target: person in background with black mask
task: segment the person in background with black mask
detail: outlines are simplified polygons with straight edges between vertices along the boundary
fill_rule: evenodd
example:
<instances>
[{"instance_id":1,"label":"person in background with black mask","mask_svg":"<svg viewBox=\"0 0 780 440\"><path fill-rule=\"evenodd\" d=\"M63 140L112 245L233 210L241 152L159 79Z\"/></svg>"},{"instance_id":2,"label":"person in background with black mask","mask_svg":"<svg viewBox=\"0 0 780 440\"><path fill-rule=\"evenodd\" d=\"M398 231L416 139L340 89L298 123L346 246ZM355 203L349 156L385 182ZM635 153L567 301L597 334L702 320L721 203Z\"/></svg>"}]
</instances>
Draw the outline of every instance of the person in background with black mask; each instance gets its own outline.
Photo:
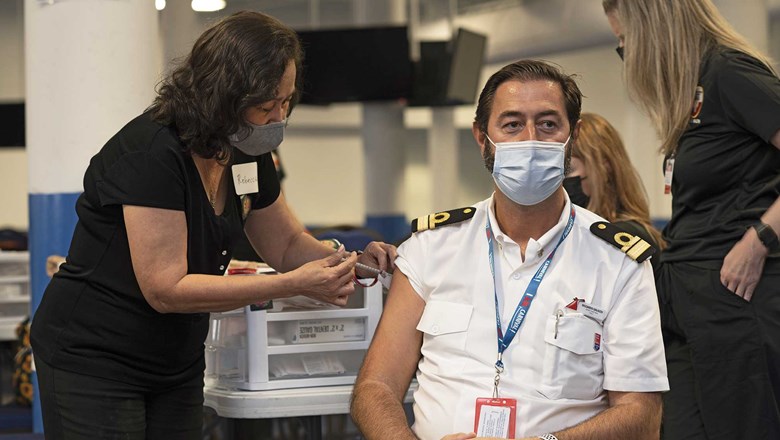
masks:
<instances>
[{"instance_id":1,"label":"person in background with black mask","mask_svg":"<svg viewBox=\"0 0 780 440\"><path fill-rule=\"evenodd\" d=\"M628 232L639 236L660 251L664 246L664 242L659 231L651 224L647 197L638 173L631 163L623 143L617 131L605 118L593 113L583 113L581 117L580 132L572 147L570 168L563 184L572 202L595 213ZM651 259L654 270L658 267L660 256L657 252Z\"/></svg>"},{"instance_id":2,"label":"person in background with black mask","mask_svg":"<svg viewBox=\"0 0 780 440\"><path fill-rule=\"evenodd\" d=\"M307 234L285 203L270 153L282 142L287 120L301 90L302 49L295 31L265 13L239 12L216 23L202 34L185 60L164 80L151 107L120 130L91 160L76 208L79 218L67 257L47 288L32 324L32 342L40 387L46 439L76 438L201 439L205 340L211 311L226 311L276 298L300 295L343 306L352 292L356 261L391 271L396 248L372 241L361 256L328 247ZM222 277L231 257L238 222L264 260L281 274L273 276Z\"/></svg>"}]
</instances>

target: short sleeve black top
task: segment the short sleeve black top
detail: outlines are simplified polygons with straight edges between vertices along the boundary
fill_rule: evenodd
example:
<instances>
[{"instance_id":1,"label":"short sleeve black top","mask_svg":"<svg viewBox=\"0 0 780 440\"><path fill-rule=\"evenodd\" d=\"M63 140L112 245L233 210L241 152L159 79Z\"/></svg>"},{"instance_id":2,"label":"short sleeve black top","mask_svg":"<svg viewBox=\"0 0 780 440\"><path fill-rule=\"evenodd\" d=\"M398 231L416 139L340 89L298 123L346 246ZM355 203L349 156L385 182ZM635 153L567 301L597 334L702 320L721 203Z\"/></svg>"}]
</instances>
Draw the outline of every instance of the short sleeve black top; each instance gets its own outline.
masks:
<instances>
[{"instance_id":1,"label":"short sleeve black top","mask_svg":"<svg viewBox=\"0 0 780 440\"><path fill-rule=\"evenodd\" d=\"M203 372L203 345L208 329L208 313L158 313L145 301L133 272L122 206L133 205L183 211L186 217L188 274L222 275L229 262L236 231L241 231L241 223L250 209L260 209L273 203L279 196L279 184L270 154L254 158L234 152L232 163L257 162L260 192L238 197L229 176L229 197L223 213L218 216L211 207L194 162L172 128L153 122L148 114L143 114L126 125L91 160L84 179L84 193L77 199L76 210L79 218L65 263L49 284L34 318L31 335L35 355L62 369L134 383L162 385L180 380L186 380Z\"/></svg>"},{"instance_id":2,"label":"short sleeve black top","mask_svg":"<svg viewBox=\"0 0 780 440\"><path fill-rule=\"evenodd\" d=\"M698 91L700 108L694 103L689 126L680 139L675 156L672 184L672 216L664 231L664 237L668 244L662 255L662 261L722 260L749 227L755 223L780 194L780 151L768 142L780 127L780 80L757 60L741 52L719 47L712 50L703 60Z\"/></svg>"}]
</instances>

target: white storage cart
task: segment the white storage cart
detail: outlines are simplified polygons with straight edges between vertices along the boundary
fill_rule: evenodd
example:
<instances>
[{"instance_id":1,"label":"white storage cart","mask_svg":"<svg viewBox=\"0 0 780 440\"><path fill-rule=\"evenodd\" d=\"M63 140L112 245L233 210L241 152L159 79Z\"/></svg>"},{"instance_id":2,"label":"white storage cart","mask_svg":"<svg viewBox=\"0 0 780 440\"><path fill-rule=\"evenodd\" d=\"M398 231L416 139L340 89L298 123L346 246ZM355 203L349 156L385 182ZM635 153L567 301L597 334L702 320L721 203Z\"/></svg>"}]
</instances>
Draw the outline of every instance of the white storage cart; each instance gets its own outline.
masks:
<instances>
[{"instance_id":1,"label":"white storage cart","mask_svg":"<svg viewBox=\"0 0 780 440\"><path fill-rule=\"evenodd\" d=\"M276 301L273 309L263 310L250 306L228 312L211 314L209 336L206 342L206 386L244 390L269 390L334 385L353 384L382 312L382 285L377 283L368 289L357 286L346 307L302 310L287 306L279 310L284 301Z\"/></svg>"},{"instance_id":2,"label":"white storage cart","mask_svg":"<svg viewBox=\"0 0 780 440\"><path fill-rule=\"evenodd\" d=\"M11 341L16 339L15 328L30 314L30 298L29 253L25 251L0 251L0 341Z\"/></svg>"}]
</instances>

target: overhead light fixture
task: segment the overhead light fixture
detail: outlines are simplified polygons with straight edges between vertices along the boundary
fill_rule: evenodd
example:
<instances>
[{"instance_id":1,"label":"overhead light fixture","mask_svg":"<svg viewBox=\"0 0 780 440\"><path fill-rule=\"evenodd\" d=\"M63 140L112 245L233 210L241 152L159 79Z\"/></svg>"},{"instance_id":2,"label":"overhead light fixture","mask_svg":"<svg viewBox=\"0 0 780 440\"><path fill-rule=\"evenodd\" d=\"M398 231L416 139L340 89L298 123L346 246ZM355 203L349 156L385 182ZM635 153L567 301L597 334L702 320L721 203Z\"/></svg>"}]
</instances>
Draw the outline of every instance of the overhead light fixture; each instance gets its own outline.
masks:
<instances>
[{"instance_id":1,"label":"overhead light fixture","mask_svg":"<svg viewBox=\"0 0 780 440\"><path fill-rule=\"evenodd\" d=\"M212 12L224 9L226 6L226 0L192 0L191 6L194 11L201 12Z\"/></svg>"},{"instance_id":2,"label":"overhead light fixture","mask_svg":"<svg viewBox=\"0 0 780 440\"><path fill-rule=\"evenodd\" d=\"M166 0L155 0L155 8L159 11L163 10L166 6Z\"/></svg>"}]
</instances>

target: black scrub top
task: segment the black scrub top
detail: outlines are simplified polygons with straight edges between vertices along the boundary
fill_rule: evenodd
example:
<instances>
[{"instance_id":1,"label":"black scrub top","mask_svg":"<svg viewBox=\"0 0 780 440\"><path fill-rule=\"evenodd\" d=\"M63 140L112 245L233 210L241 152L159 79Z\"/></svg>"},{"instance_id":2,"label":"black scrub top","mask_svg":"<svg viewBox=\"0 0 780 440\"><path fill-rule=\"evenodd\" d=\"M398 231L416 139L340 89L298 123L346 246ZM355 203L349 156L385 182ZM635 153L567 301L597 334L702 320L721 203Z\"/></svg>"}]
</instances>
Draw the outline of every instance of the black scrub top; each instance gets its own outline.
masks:
<instances>
[{"instance_id":1,"label":"black scrub top","mask_svg":"<svg viewBox=\"0 0 780 440\"><path fill-rule=\"evenodd\" d=\"M707 54L702 64L699 85L702 99L699 113L694 105L688 127L680 139L675 157L672 185L672 216L664 231L664 237L668 244L662 255L662 261L722 260L750 226L758 222L760 217L780 195L780 150L769 143L771 138L780 128L780 80L758 61L743 53L718 46Z\"/></svg>"},{"instance_id":2,"label":"black scrub top","mask_svg":"<svg viewBox=\"0 0 780 440\"><path fill-rule=\"evenodd\" d=\"M230 194L223 213L217 216L211 206L191 155L186 151L173 128L153 122L148 114L143 114L130 122L92 158L84 179L84 193L77 199L76 210L79 218L66 260L47 288L33 321L31 339L35 355L61 369L136 384L159 386L189 379L204 372L203 345L208 329L208 313L158 313L144 300L133 271L122 209L123 204L184 211L186 217L188 274L222 275L230 261L235 235L249 209L260 209L273 203L279 195L279 184L270 154L253 158L234 151L232 164L257 161L260 192L243 196L236 195L231 173L228 177Z\"/></svg>"}]
</instances>

